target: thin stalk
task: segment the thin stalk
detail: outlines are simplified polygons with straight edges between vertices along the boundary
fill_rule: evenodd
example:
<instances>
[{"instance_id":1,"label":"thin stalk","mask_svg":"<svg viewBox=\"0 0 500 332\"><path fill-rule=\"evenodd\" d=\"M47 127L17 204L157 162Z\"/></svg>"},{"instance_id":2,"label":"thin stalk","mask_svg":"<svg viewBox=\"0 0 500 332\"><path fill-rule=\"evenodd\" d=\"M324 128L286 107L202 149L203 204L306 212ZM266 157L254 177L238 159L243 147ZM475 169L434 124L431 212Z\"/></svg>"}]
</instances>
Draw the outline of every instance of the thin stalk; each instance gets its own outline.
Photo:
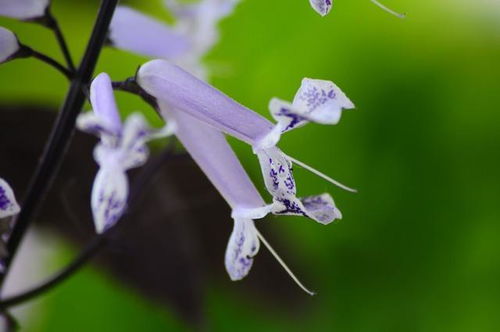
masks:
<instances>
[{"instance_id":1,"label":"thin stalk","mask_svg":"<svg viewBox=\"0 0 500 332\"><path fill-rule=\"evenodd\" d=\"M31 56L51 66L62 73L68 80L72 80L74 71L71 71L61 64L54 59L44 54L29 48L29 53L30 51Z\"/></svg>"},{"instance_id":2,"label":"thin stalk","mask_svg":"<svg viewBox=\"0 0 500 332\"><path fill-rule=\"evenodd\" d=\"M15 219L14 227L7 244L9 255L5 260L5 273L0 276L0 292L4 280L10 269L11 263L17 252L18 247L44 198L51 186L60 166L66 151L71 141L72 134L74 130L76 119L85 101L84 89L89 83L106 37L110 22L118 0L102 0L95 24L82 61L72 81L64 103L59 113L39 163L31 179L26 196L23 202L21 212Z\"/></svg>"},{"instance_id":3,"label":"thin stalk","mask_svg":"<svg viewBox=\"0 0 500 332\"><path fill-rule=\"evenodd\" d=\"M406 17L406 14L397 12L393 10L381 3L377 0L372 0L370 1L383 10L397 17L402 19Z\"/></svg>"},{"instance_id":4,"label":"thin stalk","mask_svg":"<svg viewBox=\"0 0 500 332\"><path fill-rule=\"evenodd\" d=\"M51 289L70 277L89 261L93 257L99 252L99 250L105 246L107 242L108 231L105 233L101 234L92 240L81 252L75 259L62 270L47 280L29 290L17 295L12 296L0 301L0 308L4 309L5 308L17 305L40 295Z\"/></svg>"},{"instance_id":5,"label":"thin stalk","mask_svg":"<svg viewBox=\"0 0 500 332\"><path fill-rule=\"evenodd\" d=\"M61 29L58 22L55 17L51 13L48 9L45 16L46 20L46 26L52 30L60 47L62 53L71 72L75 72L76 68L73 61L67 44Z\"/></svg>"}]
</instances>

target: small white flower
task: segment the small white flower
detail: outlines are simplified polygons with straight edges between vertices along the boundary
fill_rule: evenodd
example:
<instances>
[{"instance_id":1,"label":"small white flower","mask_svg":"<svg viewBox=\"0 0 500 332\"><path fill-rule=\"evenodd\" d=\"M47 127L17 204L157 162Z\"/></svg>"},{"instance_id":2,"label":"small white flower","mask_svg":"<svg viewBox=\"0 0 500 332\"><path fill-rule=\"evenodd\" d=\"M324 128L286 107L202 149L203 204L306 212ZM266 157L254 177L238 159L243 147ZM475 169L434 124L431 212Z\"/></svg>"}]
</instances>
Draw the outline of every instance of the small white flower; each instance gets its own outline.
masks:
<instances>
[{"instance_id":1,"label":"small white flower","mask_svg":"<svg viewBox=\"0 0 500 332\"><path fill-rule=\"evenodd\" d=\"M115 102L110 78L107 74L101 73L92 81L90 96L93 112L81 114L77 120L77 126L80 130L97 135L101 139L94 151L94 157L100 168L94 181L91 198L91 204L96 231L101 233L115 224L125 210L128 196L128 180L125 171L143 165L147 160L149 153L146 142L151 139L171 135L173 131L173 125L168 125L159 131L150 128L141 113L134 113L127 118L124 124L121 123Z\"/></svg>"}]
</instances>

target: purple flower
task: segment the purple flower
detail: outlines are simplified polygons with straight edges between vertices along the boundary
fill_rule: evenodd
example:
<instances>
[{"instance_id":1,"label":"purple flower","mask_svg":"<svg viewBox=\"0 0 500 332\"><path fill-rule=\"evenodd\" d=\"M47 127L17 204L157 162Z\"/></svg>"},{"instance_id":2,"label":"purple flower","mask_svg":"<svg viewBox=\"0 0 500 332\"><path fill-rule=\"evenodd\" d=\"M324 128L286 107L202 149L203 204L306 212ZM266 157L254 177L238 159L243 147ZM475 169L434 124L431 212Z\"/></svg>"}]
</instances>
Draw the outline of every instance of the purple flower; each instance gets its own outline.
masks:
<instances>
[{"instance_id":1,"label":"purple flower","mask_svg":"<svg viewBox=\"0 0 500 332\"><path fill-rule=\"evenodd\" d=\"M253 264L253 260L258 251L262 241L284 268L303 290L311 294L300 282L257 230L254 223L254 219L260 219L267 215L273 207L265 203L243 168L224 136L221 132L189 115L159 100L159 107L161 115L169 122L175 122L175 134L195 161L231 207L234 226L227 247L225 257L225 264L227 272L232 280L240 280L248 274Z\"/></svg>"},{"instance_id":2,"label":"purple flower","mask_svg":"<svg viewBox=\"0 0 500 332\"><path fill-rule=\"evenodd\" d=\"M20 47L18 40L14 33L7 29L0 27L0 64L9 60L19 51Z\"/></svg>"},{"instance_id":3,"label":"purple flower","mask_svg":"<svg viewBox=\"0 0 500 332\"><path fill-rule=\"evenodd\" d=\"M224 18L230 15L240 0L201 0L195 3L181 3L176 0L165 0L166 7L170 9L177 18L177 27L188 36L192 39L194 47L192 51L198 56L202 56L214 46L218 42L219 34L217 24Z\"/></svg>"},{"instance_id":4,"label":"purple flower","mask_svg":"<svg viewBox=\"0 0 500 332\"><path fill-rule=\"evenodd\" d=\"M114 225L125 211L128 194L128 180L126 174L126 170L144 165L149 153L146 142L151 139L166 136L172 134L172 127L168 126L160 130L152 130L140 113L135 113L129 116L122 125L115 102L110 77L103 72L93 80L90 91L90 96L93 112L81 114L77 120L77 126L80 130L97 135L101 139L94 151L94 157L99 166L99 170L94 181L91 198L91 206L96 230L99 234Z\"/></svg>"},{"instance_id":5,"label":"purple flower","mask_svg":"<svg viewBox=\"0 0 500 332\"><path fill-rule=\"evenodd\" d=\"M272 212L303 215L322 223L328 223L340 217L340 213L334 207L332 198L324 201L333 205L328 207L330 218L318 220L315 213L308 212L308 206L303 204L296 196L296 188L292 172L292 160L302 166L308 166L284 154L276 145L282 133L312 121L323 123L337 123L340 117L340 111L344 108L350 108L354 106L333 83L326 81L305 79L296 96L293 104L287 104L287 114L281 114L273 105L284 105L284 102L278 101L271 102L273 116L279 121L276 125L249 109L238 103L206 83L196 78L180 68L163 60L154 60L145 64L139 69L137 77L138 82L144 90L162 102L166 106L186 113L204 123L250 144L253 148L260 162L266 188L273 197L275 205ZM290 202L290 208L283 209L284 202ZM291 126L296 119L297 123Z\"/></svg>"},{"instance_id":6,"label":"purple flower","mask_svg":"<svg viewBox=\"0 0 500 332\"><path fill-rule=\"evenodd\" d=\"M309 0L310 3L312 7L316 12L322 16L324 16L328 14L331 9L333 4L333 0Z\"/></svg>"},{"instance_id":7,"label":"purple flower","mask_svg":"<svg viewBox=\"0 0 500 332\"><path fill-rule=\"evenodd\" d=\"M141 13L131 8L124 6L119 6L115 11L110 27L109 39L114 47L130 51L144 56L170 59L174 59L180 56L184 56L191 48L190 40L174 28Z\"/></svg>"},{"instance_id":8,"label":"purple flower","mask_svg":"<svg viewBox=\"0 0 500 332\"><path fill-rule=\"evenodd\" d=\"M0 0L0 16L3 16L23 20L29 20L39 18L44 16L50 2L49 0Z\"/></svg>"},{"instance_id":9,"label":"purple flower","mask_svg":"<svg viewBox=\"0 0 500 332\"><path fill-rule=\"evenodd\" d=\"M176 24L168 25L128 7L119 6L115 12L110 28L110 43L115 47L148 57L168 59L197 76L203 78L207 76L206 70L201 63L202 58L215 44L219 40L218 24L220 20L231 14L239 0L202 0L196 3L180 3L175 0L168 0L164 3L176 18Z\"/></svg>"},{"instance_id":10,"label":"purple flower","mask_svg":"<svg viewBox=\"0 0 500 332\"><path fill-rule=\"evenodd\" d=\"M8 217L19 213L20 208L16 200L12 189L8 183L4 179L0 178L0 219Z\"/></svg>"}]
</instances>

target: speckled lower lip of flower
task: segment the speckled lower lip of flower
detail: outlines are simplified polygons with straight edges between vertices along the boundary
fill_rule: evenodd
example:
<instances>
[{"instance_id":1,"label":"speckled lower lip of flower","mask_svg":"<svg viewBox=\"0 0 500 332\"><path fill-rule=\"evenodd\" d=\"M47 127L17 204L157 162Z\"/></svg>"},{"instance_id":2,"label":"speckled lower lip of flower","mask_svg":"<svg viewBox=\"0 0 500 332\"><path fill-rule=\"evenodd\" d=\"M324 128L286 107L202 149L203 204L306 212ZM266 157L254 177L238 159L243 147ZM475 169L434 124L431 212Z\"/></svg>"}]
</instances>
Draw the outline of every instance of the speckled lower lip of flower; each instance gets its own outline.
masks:
<instances>
[{"instance_id":1,"label":"speckled lower lip of flower","mask_svg":"<svg viewBox=\"0 0 500 332\"><path fill-rule=\"evenodd\" d=\"M0 178L0 219L8 217L19 213L20 208L15 198L13 190L10 186L4 179Z\"/></svg>"},{"instance_id":2,"label":"speckled lower lip of flower","mask_svg":"<svg viewBox=\"0 0 500 332\"><path fill-rule=\"evenodd\" d=\"M273 213L282 214L293 214L306 216L321 223L326 224L341 217L331 198L326 194L317 196L317 200L322 200L323 204L316 204L315 208L322 205L325 209L324 213L314 213L308 210L311 204L306 204L296 197L296 188L292 173L292 161L298 161L289 157L276 147L282 133L304 125L311 121L328 124L335 124L339 121L342 109L347 109L355 107L338 87L329 81L304 79L296 95L292 104L277 99L271 100L271 112L278 124L274 124L253 111L236 102L208 84L196 78L180 68L163 60L153 60L140 67L136 78L141 87L168 107L184 112L204 123L230 135L234 136L250 144L258 156L267 190L273 196L274 204Z\"/></svg>"},{"instance_id":3,"label":"speckled lower lip of flower","mask_svg":"<svg viewBox=\"0 0 500 332\"><path fill-rule=\"evenodd\" d=\"M139 113L134 113L127 118L123 125L121 121L115 101L110 78L107 74L101 73L91 83L90 96L93 112L88 112L80 115L77 120L77 127L81 130L98 136L100 140L94 151L94 158L99 165L99 169L93 184L91 198L91 205L96 231L100 234L115 224L124 212L128 196L128 182L126 171L144 164L148 157L149 153L146 143L150 139L172 135L173 129L170 125L160 130L153 130L147 124L143 116Z\"/></svg>"}]
</instances>

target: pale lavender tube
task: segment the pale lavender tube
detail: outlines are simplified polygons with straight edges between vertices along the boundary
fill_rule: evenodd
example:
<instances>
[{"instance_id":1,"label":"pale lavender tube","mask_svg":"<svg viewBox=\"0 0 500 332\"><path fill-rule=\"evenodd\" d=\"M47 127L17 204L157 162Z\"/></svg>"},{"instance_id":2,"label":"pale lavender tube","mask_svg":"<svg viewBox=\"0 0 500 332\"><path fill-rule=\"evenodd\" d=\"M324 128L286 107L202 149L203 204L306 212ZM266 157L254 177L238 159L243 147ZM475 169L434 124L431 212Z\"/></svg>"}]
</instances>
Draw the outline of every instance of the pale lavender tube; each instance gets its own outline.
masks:
<instances>
[{"instance_id":1,"label":"pale lavender tube","mask_svg":"<svg viewBox=\"0 0 500 332\"><path fill-rule=\"evenodd\" d=\"M258 145L260 141L270 134L275 126L268 120L257 113L238 103L220 91L178 67L164 60L157 59L148 62L140 67L137 76L138 83L145 91L171 108L178 109L221 131L238 138L253 146Z\"/></svg>"},{"instance_id":2,"label":"pale lavender tube","mask_svg":"<svg viewBox=\"0 0 500 332\"><path fill-rule=\"evenodd\" d=\"M175 123L175 134L212 183L217 189L232 208L255 208L264 206L265 203L222 133L201 122L187 113L171 109L167 106L160 102L161 113L163 117Z\"/></svg>"}]
</instances>

